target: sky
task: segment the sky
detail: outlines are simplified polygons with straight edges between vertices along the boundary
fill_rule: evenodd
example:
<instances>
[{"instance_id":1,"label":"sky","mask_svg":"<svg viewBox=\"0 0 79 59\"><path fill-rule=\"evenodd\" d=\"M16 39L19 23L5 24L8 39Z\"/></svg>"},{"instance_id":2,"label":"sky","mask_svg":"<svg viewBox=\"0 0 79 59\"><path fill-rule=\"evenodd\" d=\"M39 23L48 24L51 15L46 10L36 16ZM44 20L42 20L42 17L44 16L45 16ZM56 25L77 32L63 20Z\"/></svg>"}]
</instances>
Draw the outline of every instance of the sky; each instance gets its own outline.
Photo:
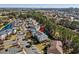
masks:
<instances>
[{"instance_id":1,"label":"sky","mask_svg":"<svg viewBox=\"0 0 79 59\"><path fill-rule=\"evenodd\" d=\"M0 4L0 8L68 8L72 7L75 8L79 8L79 4Z\"/></svg>"}]
</instances>

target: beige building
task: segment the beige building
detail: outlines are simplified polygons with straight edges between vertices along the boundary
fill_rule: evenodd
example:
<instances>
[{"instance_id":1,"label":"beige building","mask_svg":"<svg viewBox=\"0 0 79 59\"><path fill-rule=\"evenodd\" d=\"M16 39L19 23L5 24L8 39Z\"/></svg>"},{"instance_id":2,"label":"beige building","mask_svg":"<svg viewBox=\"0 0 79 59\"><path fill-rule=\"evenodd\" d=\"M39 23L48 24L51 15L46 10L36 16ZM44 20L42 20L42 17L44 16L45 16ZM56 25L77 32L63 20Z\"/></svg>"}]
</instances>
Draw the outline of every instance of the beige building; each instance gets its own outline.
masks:
<instances>
[{"instance_id":1,"label":"beige building","mask_svg":"<svg viewBox=\"0 0 79 59\"><path fill-rule=\"evenodd\" d=\"M51 47L47 48L47 53L50 54L63 54L63 51L62 46L63 46L61 41L56 40L52 40L50 44L50 46Z\"/></svg>"}]
</instances>

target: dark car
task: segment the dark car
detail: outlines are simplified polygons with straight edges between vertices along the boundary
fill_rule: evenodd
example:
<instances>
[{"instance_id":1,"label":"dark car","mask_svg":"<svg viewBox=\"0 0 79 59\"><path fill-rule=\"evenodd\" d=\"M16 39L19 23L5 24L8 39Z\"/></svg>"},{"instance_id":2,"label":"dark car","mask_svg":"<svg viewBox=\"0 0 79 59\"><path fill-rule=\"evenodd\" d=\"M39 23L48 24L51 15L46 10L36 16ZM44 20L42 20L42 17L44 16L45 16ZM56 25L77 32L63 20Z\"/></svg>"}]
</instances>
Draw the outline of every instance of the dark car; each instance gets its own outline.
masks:
<instances>
[{"instance_id":1,"label":"dark car","mask_svg":"<svg viewBox=\"0 0 79 59\"><path fill-rule=\"evenodd\" d=\"M31 43L29 42L27 42L26 48L30 48L31 47Z\"/></svg>"}]
</instances>

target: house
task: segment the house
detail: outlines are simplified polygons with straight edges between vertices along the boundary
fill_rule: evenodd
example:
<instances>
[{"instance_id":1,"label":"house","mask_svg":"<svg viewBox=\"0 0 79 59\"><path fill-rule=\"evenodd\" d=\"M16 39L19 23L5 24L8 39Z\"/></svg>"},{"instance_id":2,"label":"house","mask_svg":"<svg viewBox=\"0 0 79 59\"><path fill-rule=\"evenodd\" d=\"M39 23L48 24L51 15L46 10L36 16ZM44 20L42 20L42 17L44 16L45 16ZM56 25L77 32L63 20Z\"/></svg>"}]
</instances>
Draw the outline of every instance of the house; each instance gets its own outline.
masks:
<instances>
[{"instance_id":1,"label":"house","mask_svg":"<svg viewBox=\"0 0 79 59\"><path fill-rule=\"evenodd\" d=\"M7 36L7 35L6 31L1 31L0 34L0 40L4 40Z\"/></svg>"},{"instance_id":2,"label":"house","mask_svg":"<svg viewBox=\"0 0 79 59\"><path fill-rule=\"evenodd\" d=\"M6 32L8 35L11 35L13 30L11 29L7 29Z\"/></svg>"},{"instance_id":3,"label":"house","mask_svg":"<svg viewBox=\"0 0 79 59\"><path fill-rule=\"evenodd\" d=\"M0 32L0 38L1 40L5 40L7 36L12 35L10 34L14 33L14 30L12 29L7 29L5 30Z\"/></svg>"},{"instance_id":4,"label":"house","mask_svg":"<svg viewBox=\"0 0 79 59\"><path fill-rule=\"evenodd\" d=\"M63 46L61 41L56 40L52 40L50 43L50 47L47 48L47 53L49 54L53 53L51 54L63 54L63 51L62 46Z\"/></svg>"},{"instance_id":5,"label":"house","mask_svg":"<svg viewBox=\"0 0 79 59\"><path fill-rule=\"evenodd\" d=\"M35 33L36 33L36 29L34 28L30 28L29 31L31 32L33 37L34 37Z\"/></svg>"},{"instance_id":6,"label":"house","mask_svg":"<svg viewBox=\"0 0 79 59\"><path fill-rule=\"evenodd\" d=\"M35 25L34 28L37 30L35 31L39 31L40 27L39 25Z\"/></svg>"},{"instance_id":7,"label":"house","mask_svg":"<svg viewBox=\"0 0 79 59\"><path fill-rule=\"evenodd\" d=\"M34 36L35 38L36 36L36 39L40 42L42 42L48 40L48 36L42 32L36 32Z\"/></svg>"},{"instance_id":8,"label":"house","mask_svg":"<svg viewBox=\"0 0 79 59\"><path fill-rule=\"evenodd\" d=\"M40 24L40 28L39 31L44 32L45 32L45 26L41 25Z\"/></svg>"},{"instance_id":9,"label":"house","mask_svg":"<svg viewBox=\"0 0 79 59\"><path fill-rule=\"evenodd\" d=\"M7 36L7 34L2 34L4 35L0 35L0 40L5 40L5 39Z\"/></svg>"},{"instance_id":10,"label":"house","mask_svg":"<svg viewBox=\"0 0 79 59\"><path fill-rule=\"evenodd\" d=\"M15 47L11 47L11 48L4 49L0 51L1 54L14 54L19 53L19 51L23 50L20 48Z\"/></svg>"}]
</instances>

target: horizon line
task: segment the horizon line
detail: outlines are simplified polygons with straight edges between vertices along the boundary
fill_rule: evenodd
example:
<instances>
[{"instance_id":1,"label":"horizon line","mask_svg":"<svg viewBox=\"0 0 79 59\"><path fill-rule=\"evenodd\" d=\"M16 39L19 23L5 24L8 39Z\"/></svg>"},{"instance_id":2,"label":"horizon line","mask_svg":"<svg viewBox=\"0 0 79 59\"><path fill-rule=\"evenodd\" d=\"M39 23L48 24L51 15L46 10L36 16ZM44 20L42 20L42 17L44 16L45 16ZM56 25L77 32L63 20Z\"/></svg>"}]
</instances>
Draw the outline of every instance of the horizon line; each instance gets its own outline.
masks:
<instances>
[{"instance_id":1,"label":"horizon line","mask_svg":"<svg viewBox=\"0 0 79 59\"><path fill-rule=\"evenodd\" d=\"M79 4L0 4L0 8L79 8Z\"/></svg>"}]
</instances>

